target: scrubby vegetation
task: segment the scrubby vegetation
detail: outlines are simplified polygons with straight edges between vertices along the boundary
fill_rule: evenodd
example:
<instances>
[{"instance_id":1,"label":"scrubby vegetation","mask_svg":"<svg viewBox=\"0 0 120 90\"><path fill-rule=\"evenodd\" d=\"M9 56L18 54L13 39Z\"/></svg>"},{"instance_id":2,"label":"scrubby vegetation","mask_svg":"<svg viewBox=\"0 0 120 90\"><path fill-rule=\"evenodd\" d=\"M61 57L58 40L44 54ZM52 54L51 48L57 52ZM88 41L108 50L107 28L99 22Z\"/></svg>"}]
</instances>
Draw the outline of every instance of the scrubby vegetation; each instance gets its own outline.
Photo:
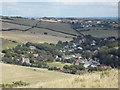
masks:
<instances>
[{"instance_id":1,"label":"scrubby vegetation","mask_svg":"<svg viewBox=\"0 0 120 90\"><path fill-rule=\"evenodd\" d=\"M117 70L113 70L111 71L106 71L100 72L88 73L78 76L72 77L68 79L62 79L49 82L39 83L36 85L36 88L118 88L118 72ZM34 85L29 86L32 87L34 87Z\"/></svg>"},{"instance_id":2,"label":"scrubby vegetation","mask_svg":"<svg viewBox=\"0 0 120 90\"><path fill-rule=\"evenodd\" d=\"M29 83L27 83L23 81L15 81L17 82L13 82L9 84L2 84L2 87L5 88L12 88L15 87L13 88L17 87L21 87L26 86L31 84Z\"/></svg>"}]
</instances>

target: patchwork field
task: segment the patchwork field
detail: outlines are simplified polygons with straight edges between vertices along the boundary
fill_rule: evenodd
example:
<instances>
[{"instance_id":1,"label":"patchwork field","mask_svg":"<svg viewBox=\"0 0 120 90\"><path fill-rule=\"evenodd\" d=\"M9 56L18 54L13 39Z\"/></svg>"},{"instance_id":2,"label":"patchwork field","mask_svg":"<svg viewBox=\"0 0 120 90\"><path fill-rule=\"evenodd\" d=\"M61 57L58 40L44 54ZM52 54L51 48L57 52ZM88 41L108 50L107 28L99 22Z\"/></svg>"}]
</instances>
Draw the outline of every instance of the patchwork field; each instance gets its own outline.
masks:
<instances>
[{"instance_id":1,"label":"patchwork field","mask_svg":"<svg viewBox=\"0 0 120 90\"><path fill-rule=\"evenodd\" d=\"M5 21L6 21L6 22L5 23L7 22L8 23L8 22L14 24L18 24L24 26L34 26L45 29L48 29L52 31L52 30L56 32L60 32L72 34L77 34L77 32L76 31L72 29L70 25L66 23L61 23L57 22L57 23L52 22L48 22L42 21L42 22L38 20L33 20L21 18L18 18L14 19L16 18L11 18L11 20L6 20L8 21L5 20L7 19L3 20L5 19L2 20Z\"/></svg>"},{"instance_id":2,"label":"patchwork field","mask_svg":"<svg viewBox=\"0 0 120 90\"><path fill-rule=\"evenodd\" d=\"M1 34L0 38L4 38L3 43L4 44L1 44L3 48L3 49L7 47L11 47L10 48L16 45L15 43L10 42L10 40L13 41L15 41L19 43L17 44L22 43L30 42L45 43L43 42L52 43L57 43L59 41L68 41L72 40L72 39L74 36L66 34L64 32L70 33L74 32L70 26L71 25L58 23L57 24L55 23L52 24L48 22L37 23L40 21L38 20L34 20L18 18L11 18L9 19L5 19L1 20L4 22L1 22L0 23L2 23L2 36ZM40 28L35 27L33 26L37 26ZM62 31L63 33L62 33L58 31ZM42 28L41 26L42 24ZM53 30L50 30L51 29Z\"/></svg>"},{"instance_id":3,"label":"patchwork field","mask_svg":"<svg viewBox=\"0 0 120 90\"><path fill-rule=\"evenodd\" d=\"M2 75L3 83L10 83L14 81L18 81L20 80L31 83L29 84L31 85L24 87L27 88L59 88L118 88L118 72L117 70L113 70L109 71L101 72L88 73L81 75L74 75L62 73L53 71L49 71L45 69L37 68L33 68L21 66L7 64L1 64L0 62L0 66L2 65L2 69L3 71Z\"/></svg>"}]
</instances>

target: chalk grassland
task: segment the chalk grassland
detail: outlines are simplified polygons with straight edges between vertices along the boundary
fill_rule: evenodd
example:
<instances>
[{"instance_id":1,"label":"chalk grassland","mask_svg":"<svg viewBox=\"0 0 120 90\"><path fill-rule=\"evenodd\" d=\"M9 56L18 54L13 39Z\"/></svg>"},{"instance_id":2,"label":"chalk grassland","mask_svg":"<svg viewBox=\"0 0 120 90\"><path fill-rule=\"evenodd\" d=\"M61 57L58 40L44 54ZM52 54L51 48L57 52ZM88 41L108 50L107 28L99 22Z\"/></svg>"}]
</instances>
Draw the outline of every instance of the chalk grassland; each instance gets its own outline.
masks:
<instances>
[{"instance_id":1,"label":"chalk grassland","mask_svg":"<svg viewBox=\"0 0 120 90\"><path fill-rule=\"evenodd\" d=\"M118 72L117 70L113 70L104 72L100 72L88 73L81 75L74 75L62 73L53 71L49 71L45 69L37 68L33 68L21 66L5 64L2 64L3 71L2 74L3 83L10 83L14 81L17 81L21 80L27 82L31 83L30 84L30 85L22 88L118 88Z\"/></svg>"},{"instance_id":2,"label":"chalk grassland","mask_svg":"<svg viewBox=\"0 0 120 90\"><path fill-rule=\"evenodd\" d=\"M51 81L50 82L54 80L57 80L67 78L73 77L73 75L63 73L51 71L46 70L48 69L35 68L20 66L7 64L0 64L1 65L2 65L2 75L3 83L10 83L14 81L19 81L19 80L31 83L31 85L34 85L40 82L43 83L43 82L47 82Z\"/></svg>"},{"instance_id":3,"label":"chalk grassland","mask_svg":"<svg viewBox=\"0 0 120 90\"><path fill-rule=\"evenodd\" d=\"M78 75L73 76L75 77L61 79L49 82L40 83L40 82L35 85L28 86L31 88L33 87L40 88L118 88L118 71L116 70L112 70L114 71L105 71L109 73L104 74L106 73L103 72L87 73L88 74Z\"/></svg>"},{"instance_id":4,"label":"chalk grassland","mask_svg":"<svg viewBox=\"0 0 120 90\"><path fill-rule=\"evenodd\" d=\"M26 26L14 24L5 22L2 22L2 29L21 29L22 30L30 28L29 26Z\"/></svg>"},{"instance_id":5,"label":"chalk grassland","mask_svg":"<svg viewBox=\"0 0 120 90\"><path fill-rule=\"evenodd\" d=\"M51 43L57 43L59 41L68 41L72 40L72 38L58 37L50 35L38 34L40 33L34 34L29 32L15 31L5 31L3 32L2 33L1 39L2 38L9 39L10 40L14 40L20 43L33 42L38 43L42 43L46 42Z\"/></svg>"},{"instance_id":6,"label":"chalk grassland","mask_svg":"<svg viewBox=\"0 0 120 90\"><path fill-rule=\"evenodd\" d=\"M58 31L60 31L72 34L77 34L77 32L73 29L71 28L70 24L57 22L58 23L54 22L47 22L41 21L43 22L40 22L36 25L39 27L47 28L52 29Z\"/></svg>"},{"instance_id":7,"label":"chalk grassland","mask_svg":"<svg viewBox=\"0 0 120 90\"><path fill-rule=\"evenodd\" d=\"M120 30L92 30L88 31L81 31L79 32L85 35L91 35L95 37L101 38L113 36L118 37L118 31Z\"/></svg>"},{"instance_id":8,"label":"chalk grassland","mask_svg":"<svg viewBox=\"0 0 120 90\"><path fill-rule=\"evenodd\" d=\"M72 29L70 25L66 23L62 23L58 22L57 23L51 22L42 21L38 20L33 20L21 18L13 18L15 19L11 18L11 20L7 20L7 21L7 22L11 23L15 24L14 23L25 26L27 25L30 26L34 26L45 29L49 29L50 31L50 29L55 31L59 31L72 34L77 34L77 32L76 31ZM6 21L6 20L2 19L4 20L2 21Z\"/></svg>"},{"instance_id":9,"label":"chalk grassland","mask_svg":"<svg viewBox=\"0 0 120 90\"><path fill-rule=\"evenodd\" d=\"M8 19L2 19L2 21L7 21L8 22L20 24L23 24L31 26L37 25L35 24L39 21L37 20L33 20L22 18L10 18Z\"/></svg>"},{"instance_id":10,"label":"chalk grassland","mask_svg":"<svg viewBox=\"0 0 120 90\"><path fill-rule=\"evenodd\" d=\"M14 41L15 41L19 42L17 44L29 42L42 43L46 42L49 43L57 43L59 41L68 41L72 40L72 39L74 36L69 35L62 33L57 32L42 28L32 28L32 26L33 26L39 21L34 20L22 19L15 19L11 20L7 20L7 21L12 22L14 23L3 22L0 22L1 23L2 23L2 29L5 30L9 30L7 31L1 31L2 35L1 34L0 38L4 38L3 42L2 46L3 44L3 48L10 47L16 45L13 43L8 42L10 41L4 40L6 39ZM69 26L68 28L65 24L66 30L71 28ZM26 26L21 24L26 24L31 26ZM62 26L57 25L58 28L61 28ZM18 24L13 24L15 23L20 23ZM47 33L46 35L43 33ZM63 23L62 25L64 26ZM4 21L6 21L5 19ZM13 22L14 21L16 22ZM64 29L65 31L65 28Z\"/></svg>"},{"instance_id":11,"label":"chalk grassland","mask_svg":"<svg viewBox=\"0 0 120 90\"><path fill-rule=\"evenodd\" d=\"M1 38L0 37L1 42L0 40L0 46L2 46L2 49L11 48L16 46L17 45L19 44L17 43L15 43L10 40L5 39Z\"/></svg>"},{"instance_id":12,"label":"chalk grassland","mask_svg":"<svg viewBox=\"0 0 120 90\"><path fill-rule=\"evenodd\" d=\"M31 28L33 29L29 29L29 30L25 32L36 34L37 35L42 34L43 35L46 31L47 33L47 35L54 36L54 38L57 37L62 38L60 37L67 38L73 38L74 36L69 35L57 32L51 31L47 30L49 29L36 28Z\"/></svg>"}]
</instances>

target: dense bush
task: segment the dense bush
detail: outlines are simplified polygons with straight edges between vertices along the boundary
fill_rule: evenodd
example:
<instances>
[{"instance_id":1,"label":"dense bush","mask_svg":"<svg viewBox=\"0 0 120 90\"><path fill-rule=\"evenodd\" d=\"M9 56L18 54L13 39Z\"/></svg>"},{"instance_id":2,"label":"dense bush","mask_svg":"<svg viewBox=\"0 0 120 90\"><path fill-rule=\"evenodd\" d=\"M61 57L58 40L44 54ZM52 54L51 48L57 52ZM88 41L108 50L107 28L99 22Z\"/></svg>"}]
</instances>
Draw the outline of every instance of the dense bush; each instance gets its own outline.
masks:
<instances>
[{"instance_id":1,"label":"dense bush","mask_svg":"<svg viewBox=\"0 0 120 90\"><path fill-rule=\"evenodd\" d=\"M60 70L60 68L56 67L48 67L48 70Z\"/></svg>"},{"instance_id":2,"label":"dense bush","mask_svg":"<svg viewBox=\"0 0 120 90\"><path fill-rule=\"evenodd\" d=\"M66 70L70 70L72 74L75 74L77 70L85 70L85 67L82 65L69 65L71 66L65 65L63 68Z\"/></svg>"}]
</instances>

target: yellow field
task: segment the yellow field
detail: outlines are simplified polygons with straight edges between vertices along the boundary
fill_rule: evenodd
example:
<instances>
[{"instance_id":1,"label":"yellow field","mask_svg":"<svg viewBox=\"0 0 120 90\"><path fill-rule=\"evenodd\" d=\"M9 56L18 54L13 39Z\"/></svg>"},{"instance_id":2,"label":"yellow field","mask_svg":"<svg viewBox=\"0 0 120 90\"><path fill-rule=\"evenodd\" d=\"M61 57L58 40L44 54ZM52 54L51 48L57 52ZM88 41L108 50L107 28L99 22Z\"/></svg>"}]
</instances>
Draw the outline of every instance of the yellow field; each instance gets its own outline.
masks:
<instances>
[{"instance_id":1,"label":"yellow field","mask_svg":"<svg viewBox=\"0 0 120 90\"><path fill-rule=\"evenodd\" d=\"M49 71L45 69L37 68L33 68L21 66L5 64L1 64L3 69L2 74L3 83L10 83L10 82L22 80L22 81L29 82L30 84L30 86L26 86L25 88L118 88L118 72L117 70L113 70L104 72L100 72L88 73L81 75L74 75L62 73L59 72Z\"/></svg>"}]
</instances>

